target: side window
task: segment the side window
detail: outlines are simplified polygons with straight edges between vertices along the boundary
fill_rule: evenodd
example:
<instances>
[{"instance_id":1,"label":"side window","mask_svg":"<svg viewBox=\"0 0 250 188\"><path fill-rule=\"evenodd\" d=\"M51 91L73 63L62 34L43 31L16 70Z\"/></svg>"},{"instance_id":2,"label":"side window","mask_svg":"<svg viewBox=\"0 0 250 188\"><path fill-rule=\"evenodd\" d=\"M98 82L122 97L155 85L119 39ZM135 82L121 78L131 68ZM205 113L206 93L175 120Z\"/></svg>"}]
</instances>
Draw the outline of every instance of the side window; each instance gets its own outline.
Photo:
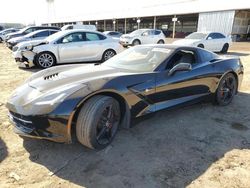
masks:
<instances>
[{"instance_id":1,"label":"side window","mask_svg":"<svg viewBox=\"0 0 250 188\"><path fill-rule=\"evenodd\" d=\"M54 34L55 33L59 31L50 31L50 35Z\"/></svg>"},{"instance_id":2,"label":"side window","mask_svg":"<svg viewBox=\"0 0 250 188\"><path fill-rule=\"evenodd\" d=\"M91 33L87 32L86 35L86 41L96 41L100 40L100 39L99 35L95 33Z\"/></svg>"},{"instance_id":3,"label":"side window","mask_svg":"<svg viewBox=\"0 0 250 188\"><path fill-rule=\"evenodd\" d=\"M72 25L68 26L67 30L68 29L69 30L73 29L73 26Z\"/></svg>"},{"instance_id":4,"label":"side window","mask_svg":"<svg viewBox=\"0 0 250 188\"><path fill-rule=\"evenodd\" d=\"M210 36L213 40L214 38L214 33L210 33L207 37L207 40Z\"/></svg>"},{"instance_id":5,"label":"side window","mask_svg":"<svg viewBox=\"0 0 250 188\"><path fill-rule=\"evenodd\" d=\"M62 38L59 42L60 44L60 42L63 43L79 42L80 42L84 41L84 37L82 32L81 34L80 32L78 33L72 33Z\"/></svg>"},{"instance_id":6,"label":"side window","mask_svg":"<svg viewBox=\"0 0 250 188\"><path fill-rule=\"evenodd\" d=\"M166 69L171 69L175 66L180 63L188 63L192 65L193 65L197 63L196 56L194 51L184 50L180 50L176 52L169 61L167 65Z\"/></svg>"},{"instance_id":7,"label":"side window","mask_svg":"<svg viewBox=\"0 0 250 188\"><path fill-rule=\"evenodd\" d=\"M31 28L30 28L25 31L23 32L26 34L30 33L36 30L37 29Z\"/></svg>"},{"instance_id":8,"label":"side window","mask_svg":"<svg viewBox=\"0 0 250 188\"><path fill-rule=\"evenodd\" d=\"M148 30L144 32L143 31L142 36L149 36L151 32L151 30Z\"/></svg>"},{"instance_id":9,"label":"side window","mask_svg":"<svg viewBox=\"0 0 250 188\"><path fill-rule=\"evenodd\" d=\"M162 32L161 31L157 30L154 30L154 35L158 35Z\"/></svg>"},{"instance_id":10,"label":"side window","mask_svg":"<svg viewBox=\"0 0 250 188\"><path fill-rule=\"evenodd\" d=\"M202 59L202 62L206 62L211 61L217 58L215 54L208 52L202 49L199 49L200 58Z\"/></svg>"},{"instance_id":11,"label":"side window","mask_svg":"<svg viewBox=\"0 0 250 188\"><path fill-rule=\"evenodd\" d=\"M220 33L214 33L214 38L217 39L225 38L225 36Z\"/></svg>"},{"instance_id":12,"label":"side window","mask_svg":"<svg viewBox=\"0 0 250 188\"><path fill-rule=\"evenodd\" d=\"M48 36L49 32L47 31L43 31L41 32L40 32L33 36L34 38L39 37L44 37Z\"/></svg>"}]
</instances>

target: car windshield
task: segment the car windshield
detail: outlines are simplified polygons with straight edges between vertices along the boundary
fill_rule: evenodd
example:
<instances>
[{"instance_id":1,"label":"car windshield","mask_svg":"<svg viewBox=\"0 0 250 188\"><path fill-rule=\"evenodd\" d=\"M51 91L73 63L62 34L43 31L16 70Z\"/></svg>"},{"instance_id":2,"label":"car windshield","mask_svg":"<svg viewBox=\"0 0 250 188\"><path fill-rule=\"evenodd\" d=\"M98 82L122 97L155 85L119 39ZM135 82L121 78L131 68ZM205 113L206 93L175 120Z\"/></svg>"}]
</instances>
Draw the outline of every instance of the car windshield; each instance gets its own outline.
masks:
<instances>
[{"instance_id":1,"label":"car windshield","mask_svg":"<svg viewBox=\"0 0 250 188\"><path fill-rule=\"evenodd\" d=\"M46 38L45 40L49 42L53 41L57 39L63 35L61 34L65 31L59 31L47 37Z\"/></svg>"},{"instance_id":2,"label":"car windshield","mask_svg":"<svg viewBox=\"0 0 250 188\"><path fill-rule=\"evenodd\" d=\"M172 49L169 49L165 47L145 46L135 46L117 55L103 63L102 65L111 67L116 68L124 69L139 72L151 72L155 70L157 66L163 62L172 52Z\"/></svg>"},{"instance_id":3,"label":"car windshield","mask_svg":"<svg viewBox=\"0 0 250 188\"><path fill-rule=\"evenodd\" d=\"M36 34L42 32L44 30L37 30L39 31L35 31L25 35L25 37L31 37Z\"/></svg>"},{"instance_id":4,"label":"car windshield","mask_svg":"<svg viewBox=\"0 0 250 188\"><path fill-rule=\"evenodd\" d=\"M186 39L206 39L204 38L208 35L205 33L195 33L197 32L193 33L187 36Z\"/></svg>"}]
</instances>

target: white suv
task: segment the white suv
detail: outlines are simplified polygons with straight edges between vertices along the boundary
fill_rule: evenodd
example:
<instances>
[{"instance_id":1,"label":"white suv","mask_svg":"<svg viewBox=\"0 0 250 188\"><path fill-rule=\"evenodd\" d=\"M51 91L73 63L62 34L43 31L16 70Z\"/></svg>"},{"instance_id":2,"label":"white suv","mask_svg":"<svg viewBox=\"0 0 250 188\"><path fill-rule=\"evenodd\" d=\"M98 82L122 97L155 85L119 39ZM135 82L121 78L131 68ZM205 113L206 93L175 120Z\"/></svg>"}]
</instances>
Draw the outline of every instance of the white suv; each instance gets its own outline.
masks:
<instances>
[{"instance_id":1,"label":"white suv","mask_svg":"<svg viewBox=\"0 0 250 188\"><path fill-rule=\"evenodd\" d=\"M226 37L224 34L217 32L195 32L188 35L185 39L181 39L173 42L173 44L177 45L194 46L207 49L208 50L215 52L227 53L228 50L231 43L232 43L232 39L230 37Z\"/></svg>"},{"instance_id":2,"label":"white suv","mask_svg":"<svg viewBox=\"0 0 250 188\"><path fill-rule=\"evenodd\" d=\"M124 46L126 46L133 45L133 46L141 44L156 44L156 43L160 44L164 44L165 42L165 36L161 30L149 29L138 29L129 34L125 34L120 37L120 43Z\"/></svg>"}]
</instances>

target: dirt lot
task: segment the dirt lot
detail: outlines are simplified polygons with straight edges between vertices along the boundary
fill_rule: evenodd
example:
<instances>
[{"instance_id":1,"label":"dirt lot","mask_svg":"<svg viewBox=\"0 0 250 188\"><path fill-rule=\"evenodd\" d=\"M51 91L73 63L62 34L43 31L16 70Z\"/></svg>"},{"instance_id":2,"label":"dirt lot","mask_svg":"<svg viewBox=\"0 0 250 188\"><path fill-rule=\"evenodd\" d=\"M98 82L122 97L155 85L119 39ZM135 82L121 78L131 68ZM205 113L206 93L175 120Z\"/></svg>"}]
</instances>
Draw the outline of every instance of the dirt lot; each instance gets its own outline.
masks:
<instances>
[{"instance_id":1,"label":"dirt lot","mask_svg":"<svg viewBox=\"0 0 250 188\"><path fill-rule=\"evenodd\" d=\"M177 110L167 111L162 111L141 120L132 128L128 130L123 130L119 132L111 146L101 151L93 151L85 148L77 143L68 145L55 143L47 141L22 138L13 133L11 125L8 120L5 104L11 92L37 69L25 70L17 68L9 50L0 43L0 97L0 187L81 187L144 187L187 187L198 188L203 187L214 188L225 187L250 188L250 61L250 43L235 43L231 49L230 55L240 55L245 68L245 74L240 93L236 97L231 105L224 107L220 107L209 104L199 104Z\"/></svg>"}]
</instances>

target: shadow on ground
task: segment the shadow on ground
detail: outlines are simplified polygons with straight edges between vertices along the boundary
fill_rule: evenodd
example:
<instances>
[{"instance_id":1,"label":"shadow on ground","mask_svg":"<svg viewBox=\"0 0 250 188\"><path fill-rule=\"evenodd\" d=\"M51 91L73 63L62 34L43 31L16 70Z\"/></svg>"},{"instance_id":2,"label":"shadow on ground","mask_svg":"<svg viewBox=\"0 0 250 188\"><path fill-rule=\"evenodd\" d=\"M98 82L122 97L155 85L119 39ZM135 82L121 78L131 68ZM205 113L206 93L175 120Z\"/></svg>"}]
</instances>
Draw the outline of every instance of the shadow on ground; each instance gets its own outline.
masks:
<instances>
[{"instance_id":1,"label":"shadow on ground","mask_svg":"<svg viewBox=\"0 0 250 188\"><path fill-rule=\"evenodd\" d=\"M250 54L250 53L234 52L229 52L226 54L224 55L228 55L241 56L249 56Z\"/></svg>"},{"instance_id":2,"label":"shadow on ground","mask_svg":"<svg viewBox=\"0 0 250 188\"><path fill-rule=\"evenodd\" d=\"M0 137L0 164L8 155L8 151L6 145L2 139Z\"/></svg>"},{"instance_id":3,"label":"shadow on ground","mask_svg":"<svg viewBox=\"0 0 250 188\"><path fill-rule=\"evenodd\" d=\"M38 140L24 139L24 147L30 154L30 160L44 166L50 170L53 176L57 176L78 185L88 187L184 187L200 176L216 161L224 156L224 154L234 149L250 149L250 119L249 117L250 95L245 93L239 93L231 104L225 107L221 107L206 103L198 104L180 109L168 111L163 111L156 113L152 116L144 118L129 130L121 130L116 137L112 145L101 151L97 151L89 150L77 143L66 145Z\"/></svg>"}]
</instances>

